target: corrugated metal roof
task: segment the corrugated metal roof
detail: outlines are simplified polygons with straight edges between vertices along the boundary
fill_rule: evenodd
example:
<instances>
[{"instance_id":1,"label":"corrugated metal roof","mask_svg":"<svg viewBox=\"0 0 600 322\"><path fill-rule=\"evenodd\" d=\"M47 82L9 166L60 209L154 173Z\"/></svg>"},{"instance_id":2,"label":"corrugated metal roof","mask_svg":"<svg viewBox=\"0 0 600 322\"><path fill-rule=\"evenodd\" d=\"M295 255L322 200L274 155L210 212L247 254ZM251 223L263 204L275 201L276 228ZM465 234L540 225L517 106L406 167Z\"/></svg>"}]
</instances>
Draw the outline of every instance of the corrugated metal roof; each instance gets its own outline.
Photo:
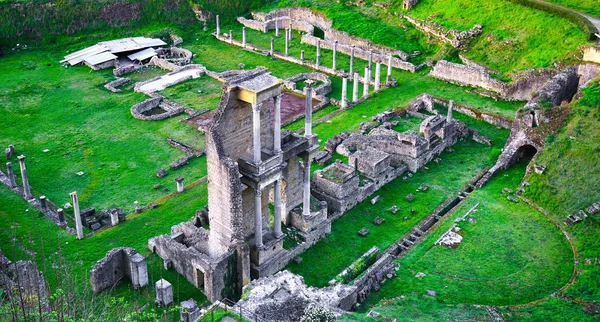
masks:
<instances>
[{"instance_id":1,"label":"corrugated metal roof","mask_svg":"<svg viewBox=\"0 0 600 322\"><path fill-rule=\"evenodd\" d=\"M154 47L167 45L165 42L160 39L156 38L135 37L134 37L133 40L141 46L144 47Z\"/></svg>"},{"instance_id":2,"label":"corrugated metal roof","mask_svg":"<svg viewBox=\"0 0 600 322\"><path fill-rule=\"evenodd\" d=\"M128 58L132 60L136 60L141 61L156 55L156 51L152 48L148 48L127 56Z\"/></svg>"},{"instance_id":3,"label":"corrugated metal roof","mask_svg":"<svg viewBox=\"0 0 600 322\"><path fill-rule=\"evenodd\" d=\"M67 62L71 65L75 65L81 63L84 59L84 58L88 56L92 56L100 53L108 51L109 49L108 47L103 45L98 44L78 51L69 55L65 56L65 59L60 62L62 63Z\"/></svg>"},{"instance_id":4,"label":"corrugated metal roof","mask_svg":"<svg viewBox=\"0 0 600 322\"><path fill-rule=\"evenodd\" d=\"M116 56L109 52L104 52L96 55L86 56L84 59L85 62L91 65L95 65L103 63L112 60L117 59L117 56Z\"/></svg>"},{"instance_id":5,"label":"corrugated metal roof","mask_svg":"<svg viewBox=\"0 0 600 322\"><path fill-rule=\"evenodd\" d=\"M104 52L109 52L114 54L145 49L146 48L163 46L168 45L160 39L141 37L135 37L133 38L126 38L101 42L93 46L81 50L69 55L65 56L65 59L60 62L62 63L67 62L71 65L75 65L80 63L85 60L85 58L97 55Z\"/></svg>"}]
</instances>

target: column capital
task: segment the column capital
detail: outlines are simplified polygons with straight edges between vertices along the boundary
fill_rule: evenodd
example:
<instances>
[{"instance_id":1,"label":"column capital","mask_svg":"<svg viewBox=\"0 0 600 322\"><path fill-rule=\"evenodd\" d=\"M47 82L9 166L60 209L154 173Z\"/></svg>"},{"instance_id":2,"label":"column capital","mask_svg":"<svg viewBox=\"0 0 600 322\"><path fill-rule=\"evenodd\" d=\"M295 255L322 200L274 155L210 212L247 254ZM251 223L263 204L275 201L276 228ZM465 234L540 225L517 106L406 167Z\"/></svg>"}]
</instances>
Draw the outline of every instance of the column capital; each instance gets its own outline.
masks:
<instances>
[{"instance_id":1,"label":"column capital","mask_svg":"<svg viewBox=\"0 0 600 322\"><path fill-rule=\"evenodd\" d=\"M23 161L27 158L23 155L21 155L16 158L20 161Z\"/></svg>"}]
</instances>

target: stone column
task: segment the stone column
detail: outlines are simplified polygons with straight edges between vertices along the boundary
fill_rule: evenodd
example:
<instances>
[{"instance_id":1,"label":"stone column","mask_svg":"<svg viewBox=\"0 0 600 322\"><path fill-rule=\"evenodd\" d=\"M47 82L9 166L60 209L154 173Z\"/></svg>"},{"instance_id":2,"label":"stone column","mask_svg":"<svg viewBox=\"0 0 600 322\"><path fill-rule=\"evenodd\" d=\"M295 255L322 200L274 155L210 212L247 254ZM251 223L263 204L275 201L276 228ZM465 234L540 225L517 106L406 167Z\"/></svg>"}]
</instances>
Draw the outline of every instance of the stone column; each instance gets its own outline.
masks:
<instances>
[{"instance_id":1,"label":"stone column","mask_svg":"<svg viewBox=\"0 0 600 322\"><path fill-rule=\"evenodd\" d=\"M286 31L285 40L285 54L286 56L289 55L289 40L287 32Z\"/></svg>"},{"instance_id":2,"label":"stone column","mask_svg":"<svg viewBox=\"0 0 600 322\"><path fill-rule=\"evenodd\" d=\"M7 162L6 167L7 165L7 173L9 180L9 186L10 188L14 188L17 186L14 173L13 167L11 162Z\"/></svg>"},{"instance_id":3,"label":"stone column","mask_svg":"<svg viewBox=\"0 0 600 322\"><path fill-rule=\"evenodd\" d=\"M317 40L316 49L316 67L318 68L320 65L320 40Z\"/></svg>"},{"instance_id":4,"label":"stone column","mask_svg":"<svg viewBox=\"0 0 600 322\"><path fill-rule=\"evenodd\" d=\"M375 92L379 92L380 90L380 84L381 64L378 60L376 63L375 82Z\"/></svg>"},{"instance_id":5,"label":"stone column","mask_svg":"<svg viewBox=\"0 0 600 322\"><path fill-rule=\"evenodd\" d=\"M262 193L259 188L255 191L255 246L260 249L263 245L262 234Z\"/></svg>"},{"instance_id":6,"label":"stone column","mask_svg":"<svg viewBox=\"0 0 600 322\"><path fill-rule=\"evenodd\" d=\"M276 37L279 37L279 31L278 20L275 20L275 33ZM287 36L287 29L286 31L286 38Z\"/></svg>"},{"instance_id":7,"label":"stone column","mask_svg":"<svg viewBox=\"0 0 600 322\"><path fill-rule=\"evenodd\" d=\"M355 48L353 45L351 48L350 61L350 65L349 72L352 73L353 73L354 69L354 64Z\"/></svg>"},{"instance_id":8,"label":"stone column","mask_svg":"<svg viewBox=\"0 0 600 322\"><path fill-rule=\"evenodd\" d=\"M290 21L288 30L289 36L289 40L292 40L292 33L293 31L292 24Z\"/></svg>"},{"instance_id":9,"label":"stone column","mask_svg":"<svg viewBox=\"0 0 600 322\"><path fill-rule=\"evenodd\" d=\"M40 207L44 210L46 210L48 205L47 203L47 199L46 196L40 196L39 199L40 203Z\"/></svg>"},{"instance_id":10,"label":"stone column","mask_svg":"<svg viewBox=\"0 0 600 322\"><path fill-rule=\"evenodd\" d=\"M358 100L358 89L359 79L359 75L358 71L354 71L353 76L353 89L352 102L356 103Z\"/></svg>"},{"instance_id":11,"label":"stone column","mask_svg":"<svg viewBox=\"0 0 600 322\"><path fill-rule=\"evenodd\" d=\"M62 226L66 225L65 217L64 214L64 210L62 208L58 208L60 209L57 209L57 213L59 221L59 225Z\"/></svg>"},{"instance_id":12,"label":"stone column","mask_svg":"<svg viewBox=\"0 0 600 322\"><path fill-rule=\"evenodd\" d=\"M177 184L177 192L180 193L184 191L184 186L183 181L184 183L184 178L180 176L179 176L175 178L175 180Z\"/></svg>"},{"instance_id":13,"label":"stone column","mask_svg":"<svg viewBox=\"0 0 600 322\"><path fill-rule=\"evenodd\" d=\"M216 15L216 34L219 35L220 35L220 26L219 15Z\"/></svg>"},{"instance_id":14,"label":"stone column","mask_svg":"<svg viewBox=\"0 0 600 322\"><path fill-rule=\"evenodd\" d=\"M110 213L110 217L111 223L112 226L116 226L119 222L118 212L114 211Z\"/></svg>"},{"instance_id":15,"label":"stone column","mask_svg":"<svg viewBox=\"0 0 600 322\"><path fill-rule=\"evenodd\" d=\"M230 43L233 43L233 32L231 29L229 32L229 39Z\"/></svg>"},{"instance_id":16,"label":"stone column","mask_svg":"<svg viewBox=\"0 0 600 322\"><path fill-rule=\"evenodd\" d=\"M370 81L369 76L370 78L368 66L365 66L364 75L364 80L363 93L363 97L367 97L369 92L369 85Z\"/></svg>"},{"instance_id":17,"label":"stone column","mask_svg":"<svg viewBox=\"0 0 600 322\"><path fill-rule=\"evenodd\" d=\"M449 123L451 122L453 117L452 117L454 102L455 101L451 100L450 99L449 104L447 118L446 122Z\"/></svg>"},{"instance_id":18,"label":"stone column","mask_svg":"<svg viewBox=\"0 0 600 322\"><path fill-rule=\"evenodd\" d=\"M281 237L283 235L281 230L282 216L281 193L281 179L277 179L274 184L274 233L277 238Z\"/></svg>"},{"instance_id":19,"label":"stone column","mask_svg":"<svg viewBox=\"0 0 600 322\"><path fill-rule=\"evenodd\" d=\"M274 150L275 154L277 154L281 153L281 106L282 94L280 94L275 97L274 122Z\"/></svg>"},{"instance_id":20,"label":"stone column","mask_svg":"<svg viewBox=\"0 0 600 322\"><path fill-rule=\"evenodd\" d=\"M304 50L302 50L300 56L301 61L304 61L305 59L305 54Z\"/></svg>"},{"instance_id":21,"label":"stone column","mask_svg":"<svg viewBox=\"0 0 600 322\"><path fill-rule=\"evenodd\" d=\"M392 58L393 58L391 53L390 53L388 58L387 75L386 79L386 83L389 83L391 81L392 73Z\"/></svg>"},{"instance_id":22,"label":"stone column","mask_svg":"<svg viewBox=\"0 0 600 322\"><path fill-rule=\"evenodd\" d=\"M274 37L271 37L270 46L270 55L273 56L274 52Z\"/></svg>"},{"instance_id":23,"label":"stone column","mask_svg":"<svg viewBox=\"0 0 600 322\"><path fill-rule=\"evenodd\" d=\"M333 48L333 57L332 68L335 73L336 67L337 49L337 41L334 41Z\"/></svg>"},{"instance_id":24,"label":"stone column","mask_svg":"<svg viewBox=\"0 0 600 322\"><path fill-rule=\"evenodd\" d=\"M259 164L261 161L261 140L260 117L261 103L252 106L253 112L253 157L254 163Z\"/></svg>"},{"instance_id":25,"label":"stone column","mask_svg":"<svg viewBox=\"0 0 600 322\"><path fill-rule=\"evenodd\" d=\"M344 77L342 79L342 91L341 104L341 108L343 109L347 108L347 82L348 80L346 76L344 74Z\"/></svg>"},{"instance_id":26,"label":"stone column","mask_svg":"<svg viewBox=\"0 0 600 322\"><path fill-rule=\"evenodd\" d=\"M307 216L311 214L310 205L310 196L311 198L310 190L311 188L310 177L311 172L310 167L311 169L310 159L308 155L308 153L305 160L304 161L304 167L303 202L303 215Z\"/></svg>"},{"instance_id":27,"label":"stone column","mask_svg":"<svg viewBox=\"0 0 600 322\"><path fill-rule=\"evenodd\" d=\"M18 158L20 165L21 174L22 178L24 194L25 199L28 200L32 199L33 197L31 193L31 189L29 183L25 165L25 156L22 155L18 157Z\"/></svg>"},{"instance_id":28,"label":"stone column","mask_svg":"<svg viewBox=\"0 0 600 322\"><path fill-rule=\"evenodd\" d=\"M306 81L305 82L305 86L304 91L306 99L305 100L305 136L309 136L312 135L312 107L313 109L312 102L312 86L313 82L312 80L308 80Z\"/></svg>"},{"instance_id":29,"label":"stone column","mask_svg":"<svg viewBox=\"0 0 600 322\"><path fill-rule=\"evenodd\" d=\"M373 52L371 49L369 52L369 57L368 66L370 71L372 71L373 54Z\"/></svg>"},{"instance_id":30,"label":"stone column","mask_svg":"<svg viewBox=\"0 0 600 322\"><path fill-rule=\"evenodd\" d=\"M246 27L243 27L242 30L242 42L243 46L246 46Z\"/></svg>"},{"instance_id":31,"label":"stone column","mask_svg":"<svg viewBox=\"0 0 600 322\"><path fill-rule=\"evenodd\" d=\"M83 231L83 227L82 222L79 205L77 193L73 191L70 195L72 199L73 208L74 210L74 214L76 225L77 239L82 239L84 238Z\"/></svg>"}]
</instances>

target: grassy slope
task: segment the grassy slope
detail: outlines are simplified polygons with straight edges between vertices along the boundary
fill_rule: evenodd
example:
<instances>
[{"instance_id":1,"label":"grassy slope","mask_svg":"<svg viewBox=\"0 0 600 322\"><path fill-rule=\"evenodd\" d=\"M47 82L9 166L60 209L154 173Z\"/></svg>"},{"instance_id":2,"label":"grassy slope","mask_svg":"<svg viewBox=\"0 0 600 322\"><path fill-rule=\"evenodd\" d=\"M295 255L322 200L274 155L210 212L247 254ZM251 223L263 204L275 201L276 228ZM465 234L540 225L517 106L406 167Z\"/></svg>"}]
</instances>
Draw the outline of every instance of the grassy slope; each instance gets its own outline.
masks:
<instances>
[{"instance_id":1,"label":"grassy slope","mask_svg":"<svg viewBox=\"0 0 600 322\"><path fill-rule=\"evenodd\" d=\"M557 228L544 216L524 203L512 204L501 191L505 187L515 188L519 185L526 165L520 164L500 174L481 190L477 190L430 235L410 253L399 260L398 277L384 284L381 290L368 298L367 307L379 302L374 310L388 316L416 317L430 311L431 301L421 301L414 303L396 298L401 295L424 294L426 289L438 292L437 302L451 304L466 303L492 305L503 305L529 302L543 297L557 290L568 281L572 271L572 254L568 243ZM474 224L467 221L459 223L464 239L460 246L456 249L432 245L454 223L454 219L462 216L478 202L478 210L470 215L478 221ZM438 318L445 320L454 319L459 315L472 314L473 308L468 306L458 307L447 307L453 315ZM417 272L424 272L426 277L414 278ZM544 247L536 247L542 243Z\"/></svg>"},{"instance_id":2,"label":"grassy slope","mask_svg":"<svg viewBox=\"0 0 600 322\"><path fill-rule=\"evenodd\" d=\"M600 6L596 0L545 0L548 2L555 3L563 6L569 8L573 9L585 14L588 14L595 17L600 18Z\"/></svg>"},{"instance_id":3,"label":"grassy slope","mask_svg":"<svg viewBox=\"0 0 600 322\"><path fill-rule=\"evenodd\" d=\"M473 126L492 138L495 147L489 148L469 140L462 141L455 145L453 153L443 153L439 164L431 163L426 166L430 169L418 171L413 177L405 179L399 178L386 185L374 194L382 198L377 204L371 205L369 197L332 224L332 234L331 234L301 255L303 259L300 265L293 262L288 265L288 269L303 276L308 285L323 286L368 249L374 245L384 250L445 200L460 190L469 180L485 167L492 165L500 152L499 148L506 138L508 132L480 122L473 122ZM380 226L373 225L372 221L377 215L387 220ZM370 234L366 237L361 237L356 234L363 227L369 228ZM422 183L431 187L425 192L414 192ZM401 210L393 215L387 210L393 205L397 205ZM416 194L416 198L412 203L404 199L410 193ZM328 258L328 262L323 262L321 258ZM410 214L412 209L416 210L414 214Z\"/></svg>"},{"instance_id":4,"label":"grassy slope","mask_svg":"<svg viewBox=\"0 0 600 322\"><path fill-rule=\"evenodd\" d=\"M480 24L484 27L484 31L472 44L466 56L506 75L518 70L524 70L530 68L551 67L554 62L574 59L578 46L587 43L587 36L573 24L561 18L555 16L506 1L486 0L475 2L467 0L423 0L407 14L421 19L431 17L436 22L448 28L454 28L460 30L468 30L476 24Z\"/></svg>"}]
</instances>

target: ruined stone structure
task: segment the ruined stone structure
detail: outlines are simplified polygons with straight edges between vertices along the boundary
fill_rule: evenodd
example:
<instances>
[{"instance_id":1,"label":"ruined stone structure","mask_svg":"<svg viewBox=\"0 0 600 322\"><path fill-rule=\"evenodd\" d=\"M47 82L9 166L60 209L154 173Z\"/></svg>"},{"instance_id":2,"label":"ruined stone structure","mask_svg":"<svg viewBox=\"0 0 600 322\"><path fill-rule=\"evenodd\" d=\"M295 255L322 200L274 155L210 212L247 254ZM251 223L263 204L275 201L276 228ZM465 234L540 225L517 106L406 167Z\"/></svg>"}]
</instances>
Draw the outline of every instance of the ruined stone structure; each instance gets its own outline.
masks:
<instances>
[{"instance_id":1,"label":"ruined stone structure","mask_svg":"<svg viewBox=\"0 0 600 322\"><path fill-rule=\"evenodd\" d=\"M50 312L49 300L49 296L45 281L43 276L33 261L19 261L12 263L0 251L0 289L3 293L3 297L7 297L13 305L16 305L15 310L21 310L24 312Z\"/></svg>"},{"instance_id":2,"label":"ruined stone structure","mask_svg":"<svg viewBox=\"0 0 600 322\"><path fill-rule=\"evenodd\" d=\"M439 39L443 42L448 43L455 48L461 47L472 39L480 35L483 30L482 26L478 24L474 26L468 31L459 31L455 29L450 29L448 30L439 24L433 21L429 21L426 19L420 20L404 15L404 18L418 29L422 31L426 34L431 35ZM405 0L404 5L405 9L410 9L419 0Z\"/></svg>"},{"instance_id":3,"label":"ruined stone structure","mask_svg":"<svg viewBox=\"0 0 600 322\"><path fill-rule=\"evenodd\" d=\"M497 162L475 185L480 188L499 171L506 169L521 159L530 159L545 146L545 138L561 126L566 116L566 112L559 107L562 103L571 101L578 89L579 77L576 72L575 68L571 68L552 78L525 106L517 114L511 128L511 133Z\"/></svg>"},{"instance_id":4,"label":"ruined stone structure","mask_svg":"<svg viewBox=\"0 0 600 322\"><path fill-rule=\"evenodd\" d=\"M368 134L352 133L337 145L336 152L349 157L349 165L337 162L322 170L316 172L313 178L314 186L314 195L321 200L326 200L330 211L342 213L368 197L385 184L407 171L415 172L448 147L455 144L459 136L464 136L468 133L463 124L452 119L452 108L450 106L447 117L436 115L427 117L422 123L420 129L421 134L414 131L401 133L388 129L383 126L374 129Z\"/></svg>"},{"instance_id":5,"label":"ruined stone structure","mask_svg":"<svg viewBox=\"0 0 600 322\"><path fill-rule=\"evenodd\" d=\"M283 249L282 223L297 228L306 240L317 240L330 231L330 221L327 217L326 205L312 200L310 192L310 164L318 147L316 136L312 134L312 96L307 94L304 137L291 133L281 134L281 99L282 85L280 80L270 75L266 69L259 68L251 71L237 73L226 80L223 96L206 135L206 150L208 170L208 212L210 231L201 226L201 220L194 220L172 227L172 235L162 235L149 240L148 247L166 261L164 265L173 267L196 287L201 288L211 301L239 297L242 287L253 279L273 274L282 268L293 258L288 250ZM274 204L273 226L269 225L271 215L269 204ZM307 93L311 92L311 82L307 82ZM274 109L267 108L273 100Z\"/></svg>"},{"instance_id":6,"label":"ruined stone structure","mask_svg":"<svg viewBox=\"0 0 600 322\"><path fill-rule=\"evenodd\" d=\"M103 259L99 260L92 268L90 274L90 281L92 289L96 294L112 287L126 277L130 280L134 288L141 288L148 285L148 275L147 271L146 258L138 253L132 248L121 247L110 250Z\"/></svg>"},{"instance_id":7,"label":"ruined stone structure","mask_svg":"<svg viewBox=\"0 0 600 322\"><path fill-rule=\"evenodd\" d=\"M584 47L583 55L583 61L595 63L600 64L600 46L590 46L585 48Z\"/></svg>"}]
</instances>

